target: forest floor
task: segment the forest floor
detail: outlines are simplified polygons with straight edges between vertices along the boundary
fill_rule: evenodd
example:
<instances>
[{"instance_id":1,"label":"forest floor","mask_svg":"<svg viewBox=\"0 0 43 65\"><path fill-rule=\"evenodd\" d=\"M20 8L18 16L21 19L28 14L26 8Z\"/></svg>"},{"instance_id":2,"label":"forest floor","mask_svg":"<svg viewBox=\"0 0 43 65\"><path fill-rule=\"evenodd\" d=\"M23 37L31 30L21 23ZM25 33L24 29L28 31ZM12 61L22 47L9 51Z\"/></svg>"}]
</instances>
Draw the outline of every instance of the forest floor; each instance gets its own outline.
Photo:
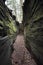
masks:
<instances>
[{"instance_id":1,"label":"forest floor","mask_svg":"<svg viewBox=\"0 0 43 65\"><path fill-rule=\"evenodd\" d=\"M14 44L15 45L13 45L15 50L14 51L12 55L12 65L38 65L36 63L29 52L26 48L25 45L24 36L22 35L18 35Z\"/></svg>"}]
</instances>

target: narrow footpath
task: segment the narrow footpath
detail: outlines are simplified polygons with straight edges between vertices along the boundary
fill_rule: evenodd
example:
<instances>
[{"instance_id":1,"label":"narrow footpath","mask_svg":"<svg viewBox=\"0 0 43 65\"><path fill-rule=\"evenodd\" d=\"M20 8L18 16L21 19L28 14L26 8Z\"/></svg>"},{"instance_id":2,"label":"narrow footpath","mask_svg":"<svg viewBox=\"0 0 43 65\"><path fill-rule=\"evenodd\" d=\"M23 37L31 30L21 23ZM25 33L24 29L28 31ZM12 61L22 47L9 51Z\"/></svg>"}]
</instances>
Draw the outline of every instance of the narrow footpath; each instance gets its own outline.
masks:
<instances>
[{"instance_id":1,"label":"narrow footpath","mask_svg":"<svg viewBox=\"0 0 43 65\"><path fill-rule=\"evenodd\" d=\"M29 52L26 48L25 45L24 36L22 35L18 35L14 44L15 45L13 45L15 50L14 51L12 55L12 65L37 65Z\"/></svg>"}]
</instances>

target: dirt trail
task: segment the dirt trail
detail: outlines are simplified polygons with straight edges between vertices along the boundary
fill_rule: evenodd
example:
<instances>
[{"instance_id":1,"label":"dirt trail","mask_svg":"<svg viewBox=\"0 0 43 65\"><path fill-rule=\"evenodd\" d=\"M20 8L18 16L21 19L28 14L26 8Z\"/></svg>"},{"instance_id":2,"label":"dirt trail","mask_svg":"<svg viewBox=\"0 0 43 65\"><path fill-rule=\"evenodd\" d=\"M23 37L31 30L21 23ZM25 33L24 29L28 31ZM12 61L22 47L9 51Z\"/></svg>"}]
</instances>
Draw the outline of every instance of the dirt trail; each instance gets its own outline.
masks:
<instances>
[{"instance_id":1,"label":"dirt trail","mask_svg":"<svg viewBox=\"0 0 43 65\"><path fill-rule=\"evenodd\" d=\"M23 35L18 35L14 44L14 47L15 49L12 55L12 61L13 65L37 65L34 60L31 56L31 55L27 49L25 48L25 44Z\"/></svg>"}]
</instances>

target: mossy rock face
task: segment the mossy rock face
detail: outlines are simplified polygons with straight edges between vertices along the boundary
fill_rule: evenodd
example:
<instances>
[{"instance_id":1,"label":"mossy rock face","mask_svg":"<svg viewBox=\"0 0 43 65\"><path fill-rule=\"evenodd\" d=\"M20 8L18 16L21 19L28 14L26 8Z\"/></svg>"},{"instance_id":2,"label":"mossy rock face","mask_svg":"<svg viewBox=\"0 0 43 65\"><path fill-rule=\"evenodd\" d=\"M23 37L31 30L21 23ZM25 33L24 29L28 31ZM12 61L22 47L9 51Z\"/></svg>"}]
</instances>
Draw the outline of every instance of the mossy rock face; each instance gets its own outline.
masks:
<instances>
[{"instance_id":1,"label":"mossy rock face","mask_svg":"<svg viewBox=\"0 0 43 65\"><path fill-rule=\"evenodd\" d=\"M14 36L17 31L17 28L15 24L15 19L14 21L10 15L9 10L5 4L3 0L0 0L0 36L4 36L9 35L10 37L10 35Z\"/></svg>"},{"instance_id":2,"label":"mossy rock face","mask_svg":"<svg viewBox=\"0 0 43 65\"><path fill-rule=\"evenodd\" d=\"M11 46L13 43L13 39L15 39L17 30L17 28L14 21L10 15L9 10L5 4L4 1L6 0L0 0L0 65L12 65L11 59L11 55L12 51Z\"/></svg>"},{"instance_id":3,"label":"mossy rock face","mask_svg":"<svg viewBox=\"0 0 43 65\"><path fill-rule=\"evenodd\" d=\"M29 28L29 26L26 28L26 40L27 41L26 43L28 48L29 48L29 45L30 46L33 53L35 54L40 61L43 62L43 50L42 49L43 49L43 25L40 24L40 22L42 22L42 24L43 24L43 19L42 20L38 20L37 22L39 21L39 23L37 23L37 27L36 24L32 23ZM34 24L33 26L32 24ZM38 26L38 25L40 25ZM32 26L31 25L32 25ZM40 27L39 27L40 26Z\"/></svg>"},{"instance_id":4,"label":"mossy rock face","mask_svg":"<svg viewBox=\"0 0 43 65\"><path fill-rule=\"evenodd\" d=\"M25 23L24 21L25 29L26 34L24 35L25 37L26 42L26 46L28 49L32 49L31 50L38 60L40 65L41 62L41 65L43 65L43 0L30 0L32 1L28 0L24 3L25 7L24 5L24 12L25 10L24 15L24 19ZM25 6L25 4L26 4L26 5ZM26 8L27 8L27 9L26 10ZM25 17L25 15L26 15L26 16Z\"/></svg>"}]
</instances>

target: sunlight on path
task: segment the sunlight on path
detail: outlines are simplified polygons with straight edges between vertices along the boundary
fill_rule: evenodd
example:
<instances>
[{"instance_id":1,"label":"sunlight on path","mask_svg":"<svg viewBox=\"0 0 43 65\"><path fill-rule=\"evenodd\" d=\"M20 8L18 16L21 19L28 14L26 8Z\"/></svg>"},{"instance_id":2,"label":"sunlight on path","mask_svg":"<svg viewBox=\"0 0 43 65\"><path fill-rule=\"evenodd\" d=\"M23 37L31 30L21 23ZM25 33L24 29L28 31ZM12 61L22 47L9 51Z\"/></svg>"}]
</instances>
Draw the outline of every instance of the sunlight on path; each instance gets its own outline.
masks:
<instances>
[{"instance_id":1,"label":"sunlight on path","mask_svg":"<svg viewBox=\"0 0 43 65\"><path fill-rule=\"evenodd\" d=\"M37 65L34 60L31 56L31 55L27 49L25 48L25 44L23 35L18 35L14 44L14 49L15 49L12 55L12 64L15 65Z\"/></svg>"}]
</instances>

